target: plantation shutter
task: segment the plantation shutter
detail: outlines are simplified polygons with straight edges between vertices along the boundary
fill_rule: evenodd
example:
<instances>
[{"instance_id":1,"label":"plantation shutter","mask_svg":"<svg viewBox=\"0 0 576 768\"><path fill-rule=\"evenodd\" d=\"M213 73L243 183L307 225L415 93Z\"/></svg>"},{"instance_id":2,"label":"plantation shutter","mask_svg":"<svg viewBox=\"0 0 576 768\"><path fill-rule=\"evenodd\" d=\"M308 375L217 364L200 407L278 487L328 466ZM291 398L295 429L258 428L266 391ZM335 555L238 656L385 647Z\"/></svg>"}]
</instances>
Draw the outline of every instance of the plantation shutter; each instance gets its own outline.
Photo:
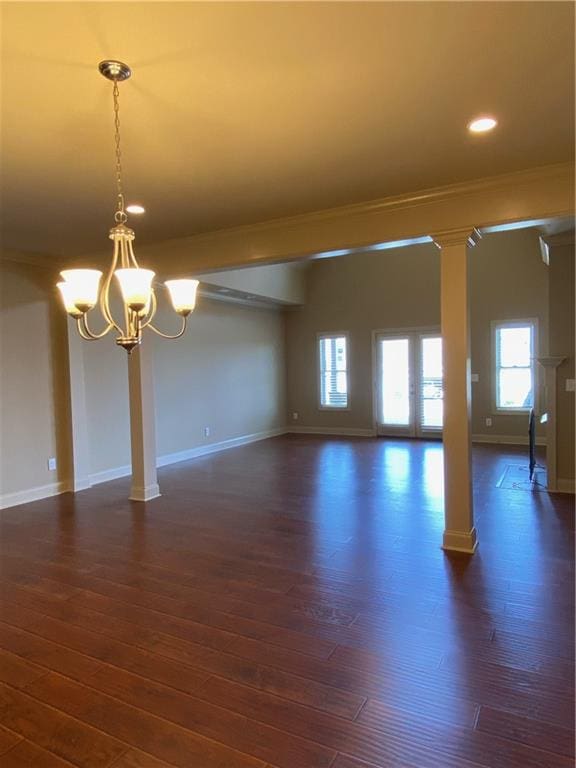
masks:
<instances>
[{"instance_id":1,"label":"plantation shutter","mask_svg":"<svg viewBox=\"0 0 576 768\"><path fill-rule=\"evenodd\" d=\"M346 408L348 404L348 382L346 336L325 336L320 338L319 343L320 367L320 402L323 407Z\"/></svg>"}]
</instances>

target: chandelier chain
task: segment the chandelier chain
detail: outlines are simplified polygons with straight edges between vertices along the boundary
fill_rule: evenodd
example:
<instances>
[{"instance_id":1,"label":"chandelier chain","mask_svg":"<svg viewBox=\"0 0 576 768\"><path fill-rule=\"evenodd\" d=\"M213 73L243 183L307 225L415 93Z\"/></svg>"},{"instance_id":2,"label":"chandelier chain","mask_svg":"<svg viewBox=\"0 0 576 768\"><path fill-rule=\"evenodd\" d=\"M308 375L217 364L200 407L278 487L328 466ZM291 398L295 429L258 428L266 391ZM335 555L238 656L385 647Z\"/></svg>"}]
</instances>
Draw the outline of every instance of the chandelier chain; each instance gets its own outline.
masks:
<instances>
[{"instance_id":1,"label":"chandelier chain","mask_svg":"<svg viewBox=\"0 0 576 768\"><path fill-rule=\"evenodd\" d=\"M118 81L114 79L113 88L114 120L115 138L116 174L117 198L117 211L114 217L118 223L126 223L127 217L124 208L124 201L122 171L121 138L120 129L119 104L119 96Z\"/></svg>"}]
</instances>

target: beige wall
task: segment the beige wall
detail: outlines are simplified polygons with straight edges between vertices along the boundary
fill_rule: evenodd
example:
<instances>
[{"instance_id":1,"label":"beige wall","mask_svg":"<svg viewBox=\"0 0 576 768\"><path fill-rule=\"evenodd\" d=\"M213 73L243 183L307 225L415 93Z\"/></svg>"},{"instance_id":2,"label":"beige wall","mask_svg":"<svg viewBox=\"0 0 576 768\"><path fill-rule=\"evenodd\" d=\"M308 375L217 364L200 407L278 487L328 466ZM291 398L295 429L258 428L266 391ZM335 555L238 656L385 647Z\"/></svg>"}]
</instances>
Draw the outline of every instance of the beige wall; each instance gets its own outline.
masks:
<instances>
[{"instance_id":1,"label":"beige wall","mask_svg":"<svg viewBox=\"0 0 576 768\"><path fill-rule=\"evenodd\" d=\"M288 386L288 421L295 426L369 429L373 428L372 330L440 325L440 253L432 243L400 249L367 253L313 262L308 273L307 301L305 307L289 310L287 314ZM492 406L491 321L533 317L539 320L541 342L547 338L548 269L541 260L537 233L534 229L486 235L471 253L472 371L479 374L479 382L473 385L473 414L472 429L474 434L513 436L526 434L526 416L495 415ZM341 412L323 411L318 408L316 333L324 331L348 331L350 335L350 410ZM493 418L492 428L485 427L485 417ZM293 411L299 412L298 422L292 419Z\"/></svg>"},{"instance_id":2,"label":"beige wall","mask_svg":"<svg viewBox=\"0 0 576 768\"><path fill-rule=\"evenodd\" d=\"M176 342L150 337L154 345L156 388L157 454L162 456L277 429L285 425L285 334L283 312L256 308L201 298L186 335ZM71 436L66 319L54 288L56 277L51 271L31 265L1 261L0 302L0 506L21 502L69 489L71 478ZM93 481L103 480L130 464L129 419L126 353L116 346L111 336L97 342L82 342L79 362L84 369L88 471ZM47 458L57 457L57 472L48 471ZM169 329L175 318L160 317L158 324ZM204 437L204 426L210 427L210 437ZM101 324L94 318L95 329Z\"/></svg>"},{"instance_id":3,"label":"beige wall","mask_svg":"<svg viewBox=\"0 0 576 768\"><path fill-rule=\"evenodd\" d=\"M189 324L189 329L184 337L176 342L155 338L154 352L156 399L156 431L158 452L160 456L230 439L284 427L285 421L284 319L281 312L257 309L201 298ZM161 318L157 325L167 329L169 318ZM209 437L204 436L204 427L211 429Z\"/></svg>"},{"instance_id":4,"label":"beige wall","mask_svg":"<svg viewBox=\"0 0 576 768\"><path fill-rule=\"evenodd\" d=\"M309 269L305 307L287 310L288 398L289 424L299 426L370 429L373 425L372 386L372 330L439 324L439 251L433 244L315 261ZM318 410L317 351L317 332L345 331L349 332L350 390L350 411L335 412ZM300 413L298 421L291 420L293 411Z\"/></svg>"},{"instance_id":5,"label":"beige wall","mask_svg":"<svg viewBox=\"0 0 576 768\"><path fill-rule=\"evenodd\" d=\"M575 260L574 243L561 246L553 245L550 254L550 266L549 299L550 305L549 354L567 357L559 367L557 373L557 475L560 481L573 480L575 476L575 393L566 391L566 379L575 379Z\"/></svg>"},{"instance_id":6,"label":"beige wall","mask_svg":"<svg viewBox=\"0 0 576 768\"><path fill-rule=\"evenodd\" d=\"M277 429L285 423L284 324L282 314L273 310L262 310L201 297L188 325L187 333L179 340L166 340L149 333L144 340L153 343L157 455L161 457L251 434ZM126 352L116 347L113 337L83 345L91 475L112 471L130 464L130 435ZM155 324L166 332L175 332L180 324L172 312L160 310ZM205 438L204 427L210 427L210 436Z\"/></svg>"},{"instance_id":7,"label":"beige wall","mask_svg":"<svg viewBox=\"0 0 576 768\"><path fill-rule=\"evenodd\" d=\"M535 318L538 322L538 343L537 356L547 355L548 323L548 268L542 259L539 242L539 232L534 229L522 230L485 235L471 253L471 325L472 371L479 374L480 382L472 384L472 434L515 435L527 435L527 421L524 415L493 413L493 363L491 322ZM539 397L543 380L541 368L536 364ZM492 428L485 426L485 417L492 417ZM545 434L539 426L539 433Z\"/></svg>"},{"instance_id":8,"label":"beige wall","mask_svg":"<svg viewBox=\"0 0 576 768\"><path fill-rule=\"evenodd\" d=\"M1 260L0 270L0 497L43 488L46 496L70 476L70 450L67 402L68 385L66 375L67 356L65 331L66 321L59 309L53 287L53 275L46 269ZM57 457L57 471L48 471L47 462L50 457Z\"/></svg>"}]
</instances>

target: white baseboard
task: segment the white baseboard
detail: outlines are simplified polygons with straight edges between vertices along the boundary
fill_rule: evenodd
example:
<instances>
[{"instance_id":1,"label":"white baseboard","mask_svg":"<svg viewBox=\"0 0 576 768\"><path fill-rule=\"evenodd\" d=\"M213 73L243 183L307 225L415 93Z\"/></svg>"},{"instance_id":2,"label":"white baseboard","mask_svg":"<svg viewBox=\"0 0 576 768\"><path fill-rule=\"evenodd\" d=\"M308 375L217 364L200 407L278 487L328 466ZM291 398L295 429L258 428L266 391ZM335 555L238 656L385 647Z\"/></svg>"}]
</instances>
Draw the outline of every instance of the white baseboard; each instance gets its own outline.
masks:
<instances>
[{"instance_id":1,"label":"white baseboard","mask_svg":"<svg viewBox=\"0 0 576 768\"><path fill-rule=\"evenodd\" d=\"M576 479L568 479L558 478L556 491L558 492L576 494Z\"/></svg>"},{"instance_id":2,"label":"white baseboard","mask_svg":"<svg viewBox=\"0 0 576 768\"><path fill-rule=\"evenodd\" d=\"M127 476L131 474L131 465L124 465L119 467L113 468L95 473L89 475L89 482L87 487L110 481Z\"/></svg>"},{"instance_id":3,"label":"white baseboard","mask_svg":"<svg viewBox=\"0 0 576 768\"><path fill-rule=\"evenodd\" d=\"M232 448L267 439L281 435L286 433L286 428L275 428L275 429L263 431L225 440L220 442L199 446L182 451L163 455L157 458L157 466L161 467L200 457Z\"/></svg>"},{"instance_id":4,"label":"white baseboard","mask_svg":"<svg viewBox=\"0 0 576 768\"><path fill-rule=\"evenodd\" d=\"M61 494L70 490L70 483L65 481L61 481L16 492L0 495L0 509L7 508L47 498Z\"/></svg>"},{"instance_id":5,"label":"white baseboard","mask_svg":"<svg viewBox=\"0 0 576 768\"><path fill-rule=\"evenodd\" d=\"M286 428L275 428L275 429L263 431L197 447L183 451L163 455L157 458L157 466L161 467L211 454L232 448L281 435L286 433ZM0 495L0 509L6 508L50 497L74 490L74 485L72 481L63 481L9 494ZM83 490L95 485L130 475L131 471L131 464L118 467L91 474L88 479L83 478L75 490ZM151 492L145 491L144 495L148 498L155 497Z\"/></svg>"},{"instance_id":6,"label":"white baseboard","mask_svg":"<svg viewBox=\"0 0 576 768\"><path fill-rule=\"evenodd\" d=\"M345 427L314 427L290 426L284 431L288 433L335 436L366 437L376 437L376 429L347 428Z\"/></svg>"},{"instance_id":7,"label":"white baseboard","mask_svg":"<svg viewBox=\"0 0 576 768\"><path fill-rule=\"evenodd\" d=\"M472 442L479 443L499 444L522 445L529 445L529 440L528 435L504 435L472 434ZM536 445L541 446L546 446L546 437L536 437Z\"/></svg>"},{"instance_id":8,"label":"white baseboard","mask_svg":"<svg viewBox=\"0 0 576 768\"><path fill-rule=\"evenodd\" d=\"M366 437L374 437L378 434L375 429L350 428L342 427L318 427L290 426L285 430L287 433L302 434L337 436ZM527 436L474 434L471 441L478 443L511 444L509 445L528 445L529 441ZM536 444L540 446L546 446L546 437L536 437Z\"/></svg>"},{"instance_id":9,"label":"white baseboard","mask_svg":"<svg viewBox=\"0 0 576 768\"><path fill-rule=\"evenodd\" d=\"M199 446L181 451L157 456L156 467L162 467L189 460L243 445L285 434L286 428L276 428L218 442ZM131 464L119 467L90 475L90 486L127 476L131 474Z\"/></svg>"}]
</instances>

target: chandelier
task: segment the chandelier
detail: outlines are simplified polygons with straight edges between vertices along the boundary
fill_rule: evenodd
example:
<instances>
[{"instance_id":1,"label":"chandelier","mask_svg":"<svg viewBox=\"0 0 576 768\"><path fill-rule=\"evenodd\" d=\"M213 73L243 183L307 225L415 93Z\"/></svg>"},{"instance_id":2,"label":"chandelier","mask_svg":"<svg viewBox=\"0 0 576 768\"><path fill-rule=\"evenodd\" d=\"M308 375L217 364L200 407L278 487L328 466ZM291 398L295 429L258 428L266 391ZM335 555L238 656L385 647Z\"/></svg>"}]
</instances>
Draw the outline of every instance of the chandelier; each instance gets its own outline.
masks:
<instances>
[{"instance_id":1,"label":"chandelier","mask_svg":"<svg viewBox=\"0 0 576 768\"><path fill-rule=\"evenodd\" d=\"M134 347L140 344L143 330L147 328L164 338L175 339L182 336L186 328L187 318L195 306L198 281L191 279L168 280L164 284L168 291L174 311L182 318L181 329L174 335L165 334L152 324L157 308L157 300L153 286L154 272L139 267L133 249L134 231L127 226L128 217L125 209L122 177L118 83L129 78L132 73L127 65L119 61L109 60L99 63L99 70L102 75L113 82L113 99L116 167L117 207L114 217L115 225L108 234L114 245L112 261L101 288L102 271L94 269L75 269L65 270L60 273L63 280L56 285L60 291L66 311L76 322L79 333L86 340L101 339L113 330L119 334L115 342L130 353ZM113 316L110 305L110 291L115 276L123 306L123 319L119 321ZM102 330L96 333L89 327L87 315L98 304L106 325Z\"/></svg>"}]
</instances>

